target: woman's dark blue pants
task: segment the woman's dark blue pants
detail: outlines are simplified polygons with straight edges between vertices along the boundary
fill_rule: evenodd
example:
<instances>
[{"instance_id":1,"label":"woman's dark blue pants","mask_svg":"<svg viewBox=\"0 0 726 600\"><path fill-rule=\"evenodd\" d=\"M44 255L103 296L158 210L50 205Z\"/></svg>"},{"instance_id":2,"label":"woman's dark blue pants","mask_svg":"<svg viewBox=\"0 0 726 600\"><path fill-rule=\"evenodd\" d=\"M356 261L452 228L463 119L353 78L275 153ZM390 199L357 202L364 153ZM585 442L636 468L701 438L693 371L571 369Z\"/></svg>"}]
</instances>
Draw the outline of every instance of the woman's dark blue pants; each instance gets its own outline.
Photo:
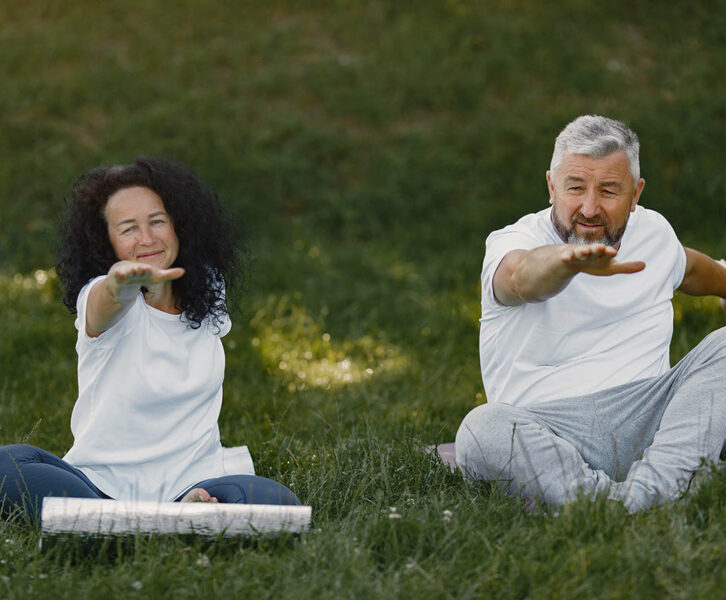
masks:
<instances>
[{"instance_id":1,"label":"woman's dark blue pants","mask_svg":"<svg viewBox=\"0 0 726 600\"><path fill-rule=\"evenodd\" d=\"M34 521L38 520L43 498L47 496L106 499L110 498L96 487L83 472L45 450L26 444L0 446L0 507L4 517L13 514L25 515ZM222 477L207 479L196 484L192 488L202 487L221 503L299 505L299 500L286 486L269 479L253 475L230 475Z\"/></svg>"}]
</instances>

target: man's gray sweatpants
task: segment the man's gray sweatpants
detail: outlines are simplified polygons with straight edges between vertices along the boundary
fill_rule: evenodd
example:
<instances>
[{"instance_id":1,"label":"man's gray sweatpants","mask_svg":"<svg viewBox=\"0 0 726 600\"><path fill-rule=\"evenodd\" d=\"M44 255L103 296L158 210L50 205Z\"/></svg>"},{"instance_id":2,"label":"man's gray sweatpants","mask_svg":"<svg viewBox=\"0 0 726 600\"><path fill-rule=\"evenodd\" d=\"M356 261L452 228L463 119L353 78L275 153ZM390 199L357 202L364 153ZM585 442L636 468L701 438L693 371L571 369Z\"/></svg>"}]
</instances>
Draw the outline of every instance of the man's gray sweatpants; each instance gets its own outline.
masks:
<instances>
[{"instance_id":1,"label":"man's gray sweatpants","mask_svg":"<svg viewBox=\"0 0 726 600\"><path fill-rule=\"evenodd\" d=\"M726 326L710 334L676 365L663 375L626 384L584 396L545 401L532 407L520 408L501 403L479 405L465 417L456 435L456 461L469 479L495 481L509 494L537 497L546 504L563 504L580 493L588 495L607 493L609 498L621 501L632 512L679 497L688 487L694 475L718 459L726 438L726 331Z\"/></svg>"}]
</instances>

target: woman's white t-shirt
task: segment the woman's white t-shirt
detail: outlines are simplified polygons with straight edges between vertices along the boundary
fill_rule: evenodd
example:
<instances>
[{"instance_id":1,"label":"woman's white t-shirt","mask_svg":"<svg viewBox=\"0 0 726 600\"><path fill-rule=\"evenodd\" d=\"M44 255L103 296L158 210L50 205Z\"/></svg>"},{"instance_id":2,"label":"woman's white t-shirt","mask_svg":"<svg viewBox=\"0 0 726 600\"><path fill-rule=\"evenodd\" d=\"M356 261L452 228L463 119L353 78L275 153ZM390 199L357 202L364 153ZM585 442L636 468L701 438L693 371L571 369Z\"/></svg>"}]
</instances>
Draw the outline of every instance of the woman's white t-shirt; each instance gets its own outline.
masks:
<instances>
[{"instance_id":1,"label":"woman's white t-shirt","mask_svg":"<svg viewBox=\"0 0 726 600\"><path fill-rule=\"evenodd\" d=\"M84 472L95 485L113 499L171 501L190 487L204 479L236 473L255 473L247 447L225 449L221 445L217 421L221 408L225 358L221 338L229 332L231 325L228 316L218 328L207 319L196 329L192 329L182 315L167 314L146 304L141 293L126 314L109 329L96 338L89 337L85 330L87 300L91 287L102 280L104 276L91 280L81 291L77 301L77 339L79 395L70 420L75 443L63 459Z\"/></svg>"},{"instance_id":2,"label":"woman's white t-shirt","mask_svg":"<svg viewBox=\"0 0 726 600\"><path fill-rule=\"evenodd\" d=\"M533 405L545 400L579 396L664 373L669 367L669 348L673 327L672 295L684 277L686 261L685 252L669 223L657 212L638 206L630 216L616 258L619 262L644 261L647 267L638 273L600 277L582 273L575 276L563 291L543 302L511 307L499 304L493 294L492 278L504 255L515 249L528 250L542 246L563 244L552 223L550 208L523 217L516 223L488 235L482 273L482 312L479 344L482 377L488 402L500 402L520 406Z\"/></svg>"}]
</instances>

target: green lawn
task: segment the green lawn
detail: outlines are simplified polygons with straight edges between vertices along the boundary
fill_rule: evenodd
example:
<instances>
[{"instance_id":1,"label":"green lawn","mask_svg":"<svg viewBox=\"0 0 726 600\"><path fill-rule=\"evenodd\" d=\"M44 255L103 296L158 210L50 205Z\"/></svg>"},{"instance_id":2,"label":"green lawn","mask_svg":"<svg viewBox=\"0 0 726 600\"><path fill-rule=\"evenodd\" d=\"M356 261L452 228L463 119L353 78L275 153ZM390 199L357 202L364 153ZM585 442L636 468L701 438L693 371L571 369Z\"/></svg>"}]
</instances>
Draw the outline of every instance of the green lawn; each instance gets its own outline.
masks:
<instances>
[{"instance_id":1,"label":"green lawn","mask_svg":"<svg viewBox=\"0 0 726 600\"><path fill-rule=\"evenodd\" d=\"M577 502L557 513L530 514L486 486L473 488L419 450L422 444L452 440L462 416L484 399L477 358L478 278L486 233L547 205L545 178L555 135L578 114L599 113L629 121L640 137L646 186L641 203L666 215L684 242L719 257L726 256L724 142L726 135L726 2L446 1L211 2L204 0L111 3L30 1L0 4L0 444L26 441L62 455L71 444L69 420L76 393L73 317L63 309L54 272L55 224L74 176L98 164L129 161L138 154L167 155L193 166L243 224L251 251L246 293L233 304L234 331L224 339L228 361L220 429L226 445L249 444L260 474L281 480L314 508L312 530L298 538L246 542L158 538L87 544L70 540L39 551L37 530L0 522L0 598L90 597L461 598L715 598L726 585L726 475L720 472L682 501L633 516L605 503ZM726 319L714 298L695 299L675 298L674 362Z\"/></svg>"}]
</instances>

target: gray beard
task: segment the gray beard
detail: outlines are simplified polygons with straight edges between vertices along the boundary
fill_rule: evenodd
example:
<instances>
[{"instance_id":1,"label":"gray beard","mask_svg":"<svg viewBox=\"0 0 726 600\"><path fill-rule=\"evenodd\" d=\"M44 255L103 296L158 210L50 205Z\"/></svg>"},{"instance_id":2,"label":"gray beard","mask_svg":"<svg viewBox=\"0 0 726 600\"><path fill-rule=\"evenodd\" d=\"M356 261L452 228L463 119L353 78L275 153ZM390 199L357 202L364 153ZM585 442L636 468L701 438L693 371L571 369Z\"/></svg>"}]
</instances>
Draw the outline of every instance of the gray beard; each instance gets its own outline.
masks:
<instances>
[{"instance_id":1,"label":"gray beard","mask_svg":"<svg viewBox=\"0 0 726 600\"><path fill-rule=\"evenodd\" d=\"M607 222L598 219L598 223L603 225L605 230L604 235L596 239L588 239L578 236L575 232L575 224L578 219L579 213L574 214L570 223L570 227L567 227L558 221L553 207L551 215L553 226L562 240L569 244L587 245L588 244L603 244L617 249L624 233L627 222L621 229L614 231L610 228Z\"/></svg>"},{"instance_id":2,"label":"gray beard","mask_svg":"<svg viewBox=\"0 0 726 600\"><path fill-rule=\"evenodd\" d=\"M619 239L615 240L606 235L601 237L602 238L588 240L584 238L577 236L573 231L569 233L565 243L572 244L586 245L589 244L602 244L614 247L616 247L620 240Z\"/></svg>"}]
</instances>

